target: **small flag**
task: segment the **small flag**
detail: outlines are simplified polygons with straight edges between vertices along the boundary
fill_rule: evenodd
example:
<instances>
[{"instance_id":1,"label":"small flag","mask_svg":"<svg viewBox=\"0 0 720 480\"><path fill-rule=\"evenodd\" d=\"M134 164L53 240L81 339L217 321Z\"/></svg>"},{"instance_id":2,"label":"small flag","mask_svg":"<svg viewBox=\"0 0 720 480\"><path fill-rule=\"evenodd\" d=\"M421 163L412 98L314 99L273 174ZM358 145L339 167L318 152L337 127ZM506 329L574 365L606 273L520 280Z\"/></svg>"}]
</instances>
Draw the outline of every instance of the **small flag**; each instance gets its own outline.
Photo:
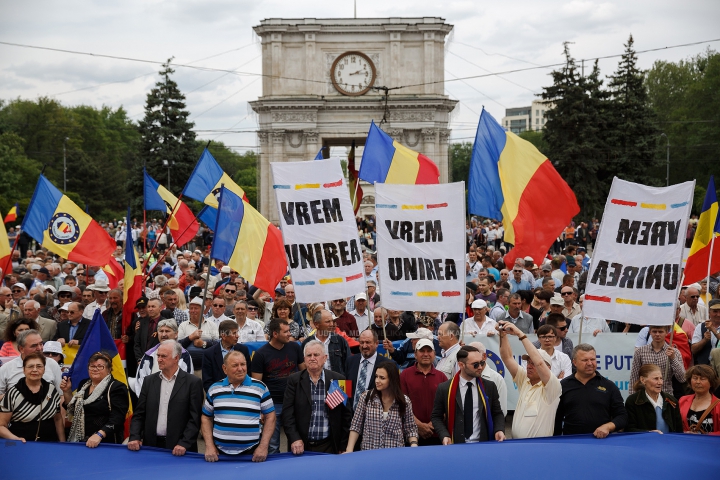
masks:
<instances>
[{"instance_id":1,"label":"small flag","mask_svg":"<svg viewBox=\"0 0 720 480\"><path fill-rule=\"evenodd\" d=\"M352 381L350 380L341 380L337 382L339 386L344 392L348 397L352 397Z\"/></svg>"},{"instance_id":2,"label":"small flag","mask_svg":"<svg viewBox=\"0 0 720 480\"><path fill-rule=\"evenodd\" d=\"M329 388L326 398L325 403L332 409L336 408L337 406L341 404L345 405L348 399L348 397L345 393L340 387L337 380L333 380Z\"/></svg>"},{"instance_id":3,"label":"small flag","mask_svg":"<svg viewBox=\"0 0 720 480\"><path fill-rule=\"evenodd\" d=\"M17 203L9 210L9 211L7 215L6 215L4 219L4 223L7 223L16 221L17 217L19 214L19 207Z\"/></svg>"},{"instance_id":4,"label":"small flag","mask_svg":"<svg viewBox=\"0 0 720 480\"><path fill-rule=\"evenodd\" d=\"M715 188L714 177L711 176L697 226L684 272L684 278L683 285L688 285L699 281L707 276L708 272L713 273L720 270L720 242L716 239L720 234L720 219L717 196ZM712 265L709 264L712 257Z\"/></svg>"},{"instance_id":5,"label":"small flag","mask_svg":"<svg viewBox=\"0 0 720 480\"><path fill-rule=\"evenodd\" d=\"M315 160L323 160L325 159L323 155L323 149L328 147L321 147L314 159Z\"/></svg>"}]
</instances>

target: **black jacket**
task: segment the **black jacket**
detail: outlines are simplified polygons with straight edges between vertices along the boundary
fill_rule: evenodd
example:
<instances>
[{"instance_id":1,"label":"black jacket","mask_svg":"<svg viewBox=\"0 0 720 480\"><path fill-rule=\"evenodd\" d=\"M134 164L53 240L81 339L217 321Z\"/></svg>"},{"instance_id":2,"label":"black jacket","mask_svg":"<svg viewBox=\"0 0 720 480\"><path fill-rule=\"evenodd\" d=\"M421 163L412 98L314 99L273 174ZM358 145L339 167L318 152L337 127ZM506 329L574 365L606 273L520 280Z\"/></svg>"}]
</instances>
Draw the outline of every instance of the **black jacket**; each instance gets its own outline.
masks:
<instances>
[{"instance_id":1,"label":"black jacket","mask_svg":"<svg viewBox=\"0 0 720 480\"><path fill-rule=\"evenodd\" d=\"M346 371L345 367L346 367L347 360L351 355L350 349L345 339L339 335L331 332L328 348L328 353L331 369L334 372L345 375ZM316 335L312 335L303 341L301 346L304 350L306 344L312 340L316 340Z\"/></svg>"},{"instance_id":2,"label":"black jacket","mask_svg":"<svg viewBox=\"0 0 720 480\"><path fill-rule=\"evenodd\" d=\"M448 419L447 402L451 380L439 384L436 394L432 414L432 424L440 439L450 436L447 423L453 420L453 443L465 443L464 430L463 397L459 387L455 397L455 419ZM480 441L494 441L494 433L505 430L505 420L500 404L498 391L494 382L478 378L477 381L482 383L490 402L490 411L493 422L493 432L489 432L485 415L481 415L482 430ZM483 434L487 435L484 439Z\"/></svg>"},{"instance_id":3,"label":"black jacket","mask_svg":"<svg viewBox=\"0 0 720 480\"><path fill-rule=\"evenodd\" d=\"M151 332L149 332L149 325L150 317L141 317L139 321L140 325L137 331L135 331L134 342L134 351L136 359L139 362L147 350L148 350L159 343L157 336L157 324L164 319L161 315L157 322L155 329Z\"/></svg>"},{"instance_id":4,"label":"black jacket","mask_svg":"<svg viewBox=\"0 0 720 480\"><path fill-rule=\"evenodd\" d=\"M288 379L284 397L282 413L282 421L289 444L301 439L307 448L308 439L312 410L310 376L306 369L292 374ZM350 398L346 405L341 404L333 409L327 408L328 421L330 433L329 437L333 448L333 453L345 452L349 435L349 430L352 419L352 413L349 407ZM344 376L329 370L324 370L324 384L326 395L332 380L345 380Z\"/></svg>"},{"instance_id":5,"label":"black jacket","mask_svg":"<svg viewBox=\"0 0 720 480\"><path fill-rule=\"evenodd\" d=\"M202 371L202 382L204 390L207 391L212 384L224 379L227 376L222 369L223 361L221 342L217 343L203 352ZM249 372L251 360L250 353L248 347L242 344L234 344L233 350L241 352L245 356Z\"/></svg>"},{"instance_id":6,"label":"black jacket","mask_svg":"<svg viewBox=\"0 0 720 480\"><path fill-rule=\"evenodd\" d=\"M89 326L90 321L82 317L78 324L78 328L72 338L70 338L70 321L65 321L58 323L56 332L54 336L53 340L58 340L59 338L63 338L67 344L71 340L76 340L80 343L82 343L85 334Z\"/></svg>"},{"instance_id":7,"label":"black jacket","mask_svg":"<svg viewBox=\"0 0 720 480\"><path fill-rule=\"evenodd\" d=\"M354 396L357 385L356 385L359 372L360 363L363 358L361 354L355 354L348 358L345 371L347 372L346 378L351 382L352 388L351 392L353 397L348 400L348 404L354 411ZM382 363L392 361L386 357L377 355L373 370L367 379L366 390L371 389L374 385L375 374L377 369Z\"/></svg>"},{"instance_id":8,"label":"black jacket","mask_svg":"<svg viewBox=\"0 0 720 480\"><path fill-rule=\"evenodd\" d=\"M202 383L199 378L179 369L175 383L170 396L167 415L166 448L172 450L177 444L191 451L197 452L197 439L200 431L203 396ZM156 446L157 438L156 431L160 398L161 381L160 376L162 372L157 372L145 378L139 398L134 411L130 428L130 441L142 440L144 446Z\"/></svg>"},{"instance_id":9,"label":"black jacket","mask_svg":"<svg viewBox=\"0 0 720 480\"><path fill-rule=\"evenodd\" d=\"M628 423L625 432L636 432L654 430L656 429L656 415L654 407L650 402L645 391L641 390L631 395L626 399L625 408L628 415ZM674 397L663 392L660 392L663 400L662 411L663 420L667 423L670 432L675 433L683 433L683 426L678 403Z\"/></svg>"}]
</instances>

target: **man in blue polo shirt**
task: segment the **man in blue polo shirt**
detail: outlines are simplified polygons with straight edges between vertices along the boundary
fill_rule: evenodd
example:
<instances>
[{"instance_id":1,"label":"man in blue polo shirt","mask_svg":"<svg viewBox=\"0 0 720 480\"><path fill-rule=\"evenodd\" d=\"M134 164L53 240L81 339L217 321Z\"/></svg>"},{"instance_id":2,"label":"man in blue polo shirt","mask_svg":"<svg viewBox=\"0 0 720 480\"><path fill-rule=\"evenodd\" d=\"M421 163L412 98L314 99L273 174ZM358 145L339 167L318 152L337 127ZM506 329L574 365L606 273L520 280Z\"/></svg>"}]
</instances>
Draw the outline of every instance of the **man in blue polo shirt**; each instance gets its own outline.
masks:
<instances>
[{"instance_id":1,"label":"man in blue polo shirt","mask_svg":"<svg viewBox=\"0 0 720 480\"><path fill-rule=\"evenodd\" d=\"M270 439L275 429L276 417L274 405L269 391L264 383L247 375L247 362L245 356L240 351L231 350L224 358L223 369L227 377L223 380L214 384L208 389L206 399L202 409L201 431L206 444L205 460L209 462L218 461L219 450L222 454L233 455L252 453L252 462L263 462L267 458ZM260 424L261 414L265 416L261 437Z\"/></svg>"}]
</instances>

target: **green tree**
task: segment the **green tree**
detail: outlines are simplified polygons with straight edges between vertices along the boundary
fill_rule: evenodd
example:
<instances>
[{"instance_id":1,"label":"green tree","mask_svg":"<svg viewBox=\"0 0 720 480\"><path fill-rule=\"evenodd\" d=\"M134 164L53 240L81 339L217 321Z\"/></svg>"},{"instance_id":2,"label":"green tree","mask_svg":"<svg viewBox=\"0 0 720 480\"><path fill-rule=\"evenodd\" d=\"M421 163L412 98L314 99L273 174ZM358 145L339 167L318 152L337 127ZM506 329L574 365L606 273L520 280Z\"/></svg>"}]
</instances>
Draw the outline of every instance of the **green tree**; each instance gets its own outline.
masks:
<instances>
[{"instance_id":1,"label":"green tree","mask_svg":"<svg viewBox=\"0 0 720 480\"><path fill-rule=\"evenodd\" d=\"M637 67L637 57L634 50L634 41L631 34L615 74L609 76L608 90L610 97L606 114L608 122L604 137L606 145L612 146L608 160L608 166L625 180L646 184L658 184L657 179L649 175L649 169L659 166L660 162L656 154L659 134L654 113L648 102L648 96L644 81L644 72Z\"/></svg>"},{"instance_id":2,"label":"green tree","mask_svg":"<svg viewBox=\"0 0 720 480\"><path fill-rule=\"evenodd\" d=\"M543 138L547 145L547 151L542 151L552 162L558 172L573 190L581 208L581 216L597 215L601 212L607 195L608 185L599 179L603 177L604 159L600 134L603 99L600 89L599 70L596 64L591 75L585 78L581 75L566 43L564 49L566 64L564 68L552 72L553 85L545 88L540 97L552 107L546 113L547 117Z\"/></svg>"},{"instance_id":3,"label":"green tree","mask_svg":"<svg viewBox=\"0 0 720 480\"><path fill-rule=\"evenodd\" d=\"M190 113L186 110L185 97L179 89L177 83L170 78L174 71L170 66L171 58L163 65L159 74L161 78L147 96L144 117L139 123L139 130L141 137L140 146L133 170L129 178L128 189L135 198L134 207L142 211L142 190L143 182L142 169L144 165L149 174L177 196L183 188L197 161L197 143L192 129L194 124L188 120Z\"/></svg>"},{"instance_id":4,"label":"green tree","mask_svg":"<svg viewBox=\"0 0 720 480\"><path fill-rule=\"evenodd\" d=\"M469 169L473 146L472 142L462 142L460 143L454 143L450 144L451 179L448 180L454 182L463 181L467 182L469 174Z\"/></svg>"},{"instance_id":5,"label":"green tree","mask_svg":"<svg viewBox=\"0 0 720 480\"><path fill-rule=\"evenodd\" d=\"M25 212L29 203L40 172L40 165L36 160L28 159L25 155L23 145L23 139L15 133L8 132L0 134L0 169L3 173L0 177L0 213L4 216L12 205L19 202L21 209L21 214Z\"/></svg>"}]
</instances>

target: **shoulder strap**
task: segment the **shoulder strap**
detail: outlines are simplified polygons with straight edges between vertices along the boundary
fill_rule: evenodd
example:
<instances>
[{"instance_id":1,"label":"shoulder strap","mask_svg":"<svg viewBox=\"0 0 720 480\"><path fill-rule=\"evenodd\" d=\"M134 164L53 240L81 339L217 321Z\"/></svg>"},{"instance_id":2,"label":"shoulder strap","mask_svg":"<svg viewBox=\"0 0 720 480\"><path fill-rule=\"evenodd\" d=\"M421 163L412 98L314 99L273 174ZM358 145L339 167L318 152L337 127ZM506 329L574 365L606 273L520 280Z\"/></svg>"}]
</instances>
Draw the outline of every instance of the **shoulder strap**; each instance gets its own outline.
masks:
<instances>
[{"instance_id":1,"label":"shoulder strap","mask_svg":"<svg viewBox=\"0 0 720 480\"><path fill-rule=\"evenodd\" d=\"M698 420L698 431L702 433L702 429L700 427L706 418L716 406L720 403L720 399L716 399L715 401L711 403L707 409L706 409Z\"/></svg>"}]
</instances>

